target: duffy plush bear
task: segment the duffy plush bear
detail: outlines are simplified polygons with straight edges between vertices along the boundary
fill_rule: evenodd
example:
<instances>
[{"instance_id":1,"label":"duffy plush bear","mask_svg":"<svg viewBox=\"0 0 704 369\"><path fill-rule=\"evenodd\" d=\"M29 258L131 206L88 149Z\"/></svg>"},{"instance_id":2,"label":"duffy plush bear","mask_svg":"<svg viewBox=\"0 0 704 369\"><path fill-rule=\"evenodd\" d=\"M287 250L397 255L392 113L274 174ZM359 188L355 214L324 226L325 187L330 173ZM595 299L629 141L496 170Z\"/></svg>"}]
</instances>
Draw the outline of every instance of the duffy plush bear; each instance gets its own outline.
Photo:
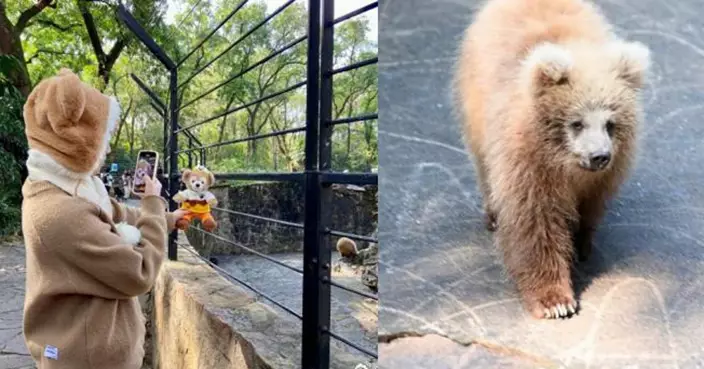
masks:
<instances>
[{"instance_id":1,"label":"duffy plush bear","mask_svg":"<svg viewBox=\"0 0 704 369\"><path fill-rule=\"evenodd\" d=\"M203 166L198 166L192 170L185 170L182 175L181 181L185 184L186 189L179 192L173 197L174 201L180 204L180 208L188 212L187 214L176 223L176 227L182 230L187 229L193 219L199 219L204 229L209 232L215 229L217 224L211 214L211 206L217 206L217 200L213 194L209 191L215 180L214 175L207 169Z\"/></svg>"}]
</instances>

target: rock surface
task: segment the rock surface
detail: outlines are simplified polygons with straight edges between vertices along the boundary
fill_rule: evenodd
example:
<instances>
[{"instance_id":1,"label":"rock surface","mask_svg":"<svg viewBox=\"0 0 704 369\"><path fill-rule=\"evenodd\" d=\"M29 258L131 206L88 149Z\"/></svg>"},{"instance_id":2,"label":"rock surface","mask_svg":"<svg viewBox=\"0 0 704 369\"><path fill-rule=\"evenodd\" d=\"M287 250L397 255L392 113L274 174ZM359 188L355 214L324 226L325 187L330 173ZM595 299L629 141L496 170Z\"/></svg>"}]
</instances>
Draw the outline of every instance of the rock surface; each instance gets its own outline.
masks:
<instances>
[{"instance_id":1,"label":"rock surface","mask_svg":"<svg viewBox=\"0 0 704 369\"><path fill-rule=\"evenodd\" d=\"M281 304L297 312L302 310L302 279L300 274L261 258L247 255L235 256L222 255L217 257L219 261L219 266L235 277L253 286ZM333 286L331 290L331 323L332 331L345 338L373 352L377 350L377 322L378 306L375 301L337 288ZM346 287L364 292L368 294L373 294L361 281L362 270L350 267L338 260L333 260L332 280ZM276 254L268 255L283 263L302 270L302 255L297 253L290 254ZM276 310L281 318L289 320L297 325L300 321L268 301L260 298L260 301ZM360 360L364 362L365 356L354 349L341 344L333 339L332 344L339 349L352 355L359 355Z\"/></svg>"},{"instance_id":2,"label":"rock surface","mask_svg":"<svg viewBox=\"0 0 704 369\"><path fill-rule=\"evenodd\" d=\"M380 156L383 160L380 230L383 241L380 257L380 336L404 332L445 335L452 341L471 345L451 348L467 354L450 359L447 368L537 367L519 357L507 367L502 356L468 354L474 341L511 349L567 368L618 369L693 368L704 367L704 337L701 333L704 295L704 171L704 125L701 118L704 106L704 2L691 0L675 1L635 0L597 1L620 35L647 43L653 51L653 69L644 96L646 119L638 166L610 209L598 231L593 259L575 272L582 312L570 320L535 321L522 310L512 283L507 280L490 234L483 229L480 196L476 193L474 171L460 137L459 126L452 114L449 86L458 44L474 10L484 2L447 0L387 0L380 3ZM384 343L381 364L382 368L428 368L416 360L398 366Z\"/></svg>"},{"instance_id":3,"label":"rock surface","mask_svg":"<svg viewBox=\"0 0 704 369\"><path fill-rule=\"evenodd\" d=\"M289 222L302 224L304 220L304 188L298 183L260 183L233 187L218 187L212 189L219 202L218 208L223 210L214 209L212 213L219 224L214 233L222 238L240 243L266 254L293 252L303 252L303 230L232 213L232 211L250 214ZM333 186L332 191L330 229L361 235L369 235L376 226L377 201L376 196L376 186L367 186L360 190L350 189L344 186ZM217 254L247 254L241 248L195 230L188 230L189 241L202 255Z\"/></svg>"}]
</instances>

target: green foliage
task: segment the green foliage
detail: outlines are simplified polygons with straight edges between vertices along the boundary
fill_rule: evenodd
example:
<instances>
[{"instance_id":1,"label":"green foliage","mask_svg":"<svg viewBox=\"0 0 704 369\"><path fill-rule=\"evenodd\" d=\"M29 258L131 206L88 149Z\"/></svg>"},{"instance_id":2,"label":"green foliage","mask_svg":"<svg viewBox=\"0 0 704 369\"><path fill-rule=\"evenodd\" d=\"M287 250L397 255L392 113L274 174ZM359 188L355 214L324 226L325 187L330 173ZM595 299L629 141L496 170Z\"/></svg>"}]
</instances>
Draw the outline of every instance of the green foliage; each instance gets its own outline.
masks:
<instances>
[{"instance_id":1,"label":"green foliage","mask_svg":"<svg viewBox=\"0 0 704 369\"><path fill-rule=\"evenodd\" d=\"M24 154L27 148L24 132L22 113L24 98L7 80L7 76L13 69L18 67L19 63L10 56L0 56L0 105L3 109L0 109L0 165L3 169L3 174L0 178L0 238L15 234L19 231L21 218L20 213L22 177Z\"/></svg>"},{"instance_id":2,"label":"green foliage","mask_svg":"<svg viewBox=\"0 0 704 369\"><path fill-rule=\"evenodd\" d=\"M214 86L235 76L240 76L179 112L181 126L192 125L220 113L239 107L237 111L191 130L205 146L302 126L305 122L305 86L267 101L243 107L243 105L284 89L306 79L306 41L301 43L263 65L242 74L249 67L307 33L307 12L304 2L296 2L252 34L251 29L273 12L264 0L253 0L241 9L179 68L179 82L184 81L224 51L223 56L190 81L179 93L182 104L197 98ZM27 68L34 83L55 73L63 66L80 73L83 81L103 87L98 74L98 63L78 3L83 2L90 10L106 54L117 41L126 37L129 42L112 69L105 92L116 96L123 109L120 125L112 143L111 161L119 162L121 168L131 167L139 149L163 150L163 118L151 107L149 97L130 79L130 74L138 75L168 106L169 75L163 66L116 20L113 6L97 1L72 0L56 2L57 8L46 9L33 20L22 36ZM124 0L139 21L173 60L179 61L240 3L227 0ZM301 171L304 163L304 133L208 148L208 167L218 172L257 171ZM367 171L378 165L376 120L336 126L333 135L333 170ZM334 80L333 119L377 112L377 67L373 65L336 75ZM377 55L377 45L369 39L370 28L366 18L354 18L336 25L334 66L339 68ZM33 0L19 0L8 5L8 15L13 21ZM165 16L169 6L178 6L174 21L166 21ZM188 149L188 138L180 133L179 148ZM187 157L184 153L180 159L181 165L187 165ZM240 43L228 50L231 44L240 39Z\"/></svg>"}]
</instances>

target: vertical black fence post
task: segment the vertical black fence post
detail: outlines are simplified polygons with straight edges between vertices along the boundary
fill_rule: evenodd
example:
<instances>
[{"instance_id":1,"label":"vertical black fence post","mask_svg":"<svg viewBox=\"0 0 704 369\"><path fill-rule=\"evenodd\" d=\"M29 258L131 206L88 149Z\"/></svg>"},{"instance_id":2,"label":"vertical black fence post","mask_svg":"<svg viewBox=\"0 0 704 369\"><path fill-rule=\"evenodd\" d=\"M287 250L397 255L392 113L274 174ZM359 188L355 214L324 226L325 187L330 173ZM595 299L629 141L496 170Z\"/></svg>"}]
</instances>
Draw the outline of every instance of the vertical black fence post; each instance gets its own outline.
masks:
<instances>
[{"instance_id":1,"label":"vertical black fence post","mask_svg":"<svg viewBox=\"0 0 704 369\"><path fill-rule=\"evenodd\" d=\"M175 211L177 206L172 197L179 191L178 153L176 153L178 149L177 139L178 121L178 71L175 67L170 70L170 96L169 100L170 130L169 148L168 149L170 161L169 162L168 182L169 186L169 207L171 211ZM177 260L177 247L176 243L177 231L173 231L169 236L168 253L169 260Z\"/></svg>"},{"instance_id":2,"label":"vertical black fence post","mask_svg":"<svg viewBox=\"0 0 704 369\"><path fill-rule=\"evenodd\" d=\"M333 126L328 123L332 120L333 90L333 82L332 78L334 43L334 0L322 0L322 31L320 51L320 92L318 152L319 156L318 169L319 173L329 172L332 167L332 140ZM319 259L322 266L320 272L321 290L320 304L324 304L324 315L320 317L323 330L325 344L329 346L330 315L330 286L329 282L331 278L331 255L330 238L325 231L329 230L331 226L331 217L332 189L330 183L322 183L318 185L320 190L320 219L318 240L319 240ZM327 362L323 368L327 369L329 364Z\"/></svg>"},{"instance_id":3,"label":"vertical black fence post","mask_svg":"<svg viewBox=\"0 0 704 369\"><path fill-rule=\"evenodd\" d=\"M170 126L171 112L169 108L165 109L163 128L163 152L162 150L163 156L163 171L164 175L168 177L168 173L170 173L170 170L167 157L169 154L169 141L170 137L169 130Z\"/></svg>"},{"instance_id":4,"label":"vertical black fence post","mask_svg":"<svg viewBox=\"0 0 704 369\"><path fill-rule=\"evenodd\" d=\"M188 168L193 168L193 151L188 151L187 156L188 154ZM193 140L189 136L188 145L189 150L191 150L193 147Z\"/></svg>"},{"instance_id":5,"label":"vertical black fence post","mask_svg":"<svg viewBox=\"0 0 704 369\"><path fill-rule=\"evenodd\" d=\"M304 257L302 327L302 369L328 369L330 357L329 336L321 332L327 329L330 316L330 292L329 285L323 283L322 277L328 273L324 270L330 266L326 263L326 254L321 246L322 229L320 229L321 207L320 175L318 171L318 164L320 73L320 42L321 8L320 0L308 0L309 15L308 26L306 109L305 154L305 181Z\"/></svg>"},{"instance_id":6,"label":"vertical black fence post","mask_svg":"<svg viewBox=\"0 0 704 369\"><path fill-rule=\"evenodd\" d=\"M332 72L333 68L334 40L334 0L323 0L322 33L320 64L321 71L320 100L320 123L319 152L319 170L322 172L330 171L332 167L332 137L334 126L329 123L332 121L333 91L333 77ZM324 205L328 199L323 198ZM329 186L324 186L324 190L329 188ZM330 207L324 206L324 210ZM323 219L329 218L324 215Z\"/></svg>"}]
</instances>

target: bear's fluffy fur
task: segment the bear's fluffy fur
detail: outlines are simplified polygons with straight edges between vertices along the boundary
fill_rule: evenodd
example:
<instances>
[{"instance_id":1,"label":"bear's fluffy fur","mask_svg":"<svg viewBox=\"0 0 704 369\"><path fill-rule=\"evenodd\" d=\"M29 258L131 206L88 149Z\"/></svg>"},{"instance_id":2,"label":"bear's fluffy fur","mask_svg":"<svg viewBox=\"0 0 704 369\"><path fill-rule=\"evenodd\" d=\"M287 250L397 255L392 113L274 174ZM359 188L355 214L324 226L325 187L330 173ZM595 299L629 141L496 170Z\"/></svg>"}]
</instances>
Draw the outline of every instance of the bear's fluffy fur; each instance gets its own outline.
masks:
<instances>
[{"instance_id":1,"label":"bear's fluffy fur","mask_svg":"<svg viewBox=\"0 0 704 369\"><path fill-rule=\"evenodd\" d=\"M615 36L606 20L592 4L581 0L490 0L478 13L466 33L461 49L455 79L455 95L464 124L466 141L473 154L479 187L483 195L487 229L496 230L496 240L502 252L507 270L516 283L526 308L537 318L569 316L577 309L570 277L574 249L581 259L586 259L591 251L592 235L603 214L605 203L616 192L632 165L641 113L640 94L650 57L648 48L640 43L622 41ZM593 164L598 152L611 155L604 167Z\"/></svg>"}]
</instances>

